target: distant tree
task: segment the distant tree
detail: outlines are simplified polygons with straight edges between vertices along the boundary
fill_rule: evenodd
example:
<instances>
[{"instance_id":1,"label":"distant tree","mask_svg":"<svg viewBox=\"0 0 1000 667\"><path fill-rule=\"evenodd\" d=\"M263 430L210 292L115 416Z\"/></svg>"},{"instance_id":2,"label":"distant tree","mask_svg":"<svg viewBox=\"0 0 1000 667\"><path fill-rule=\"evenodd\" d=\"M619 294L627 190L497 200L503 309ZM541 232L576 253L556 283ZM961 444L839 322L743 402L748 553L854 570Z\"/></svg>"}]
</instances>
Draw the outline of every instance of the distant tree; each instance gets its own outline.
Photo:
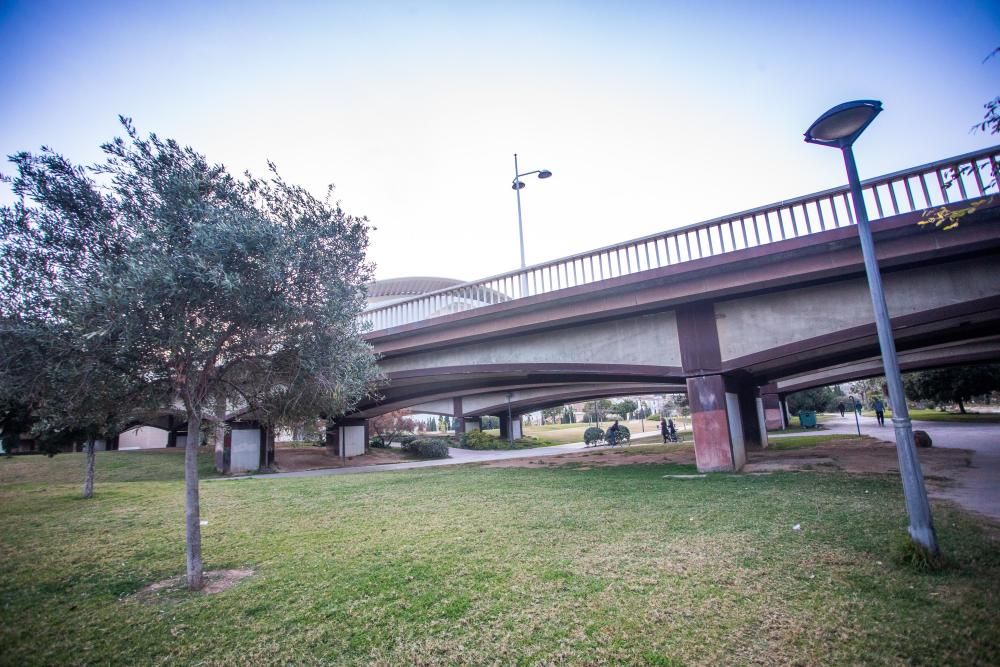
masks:
<instances>
[{"instance_id":1,"label":"distant tree","mask_svg":"<svg viewBox=\"0 0 1000 667\"><path fill-rule=\"evenodd\" d=\"M547 421L554 424L556 423L558 418L562 415L563 409L560 405L560 407L549 408L542 411L543 421Z\"/></svg>"},{"instance_id":2,"label":"distant tree","mask_svg":"<svg viewBox=\"0 0 1000 667\"><path fill-rule=\"evenodd\" d=\"M849 384L849 391L857 397L859 397L859 402L863 405L868 405L875 396L882 395L885 383L885 379L882 375L877 377L856 381Z\"/></svg>"},{"instance_id":3,"label":"distant tree","mask_svg":"<svg viewBox=\"0 0 1000 667\"><path fill-rule=\"evenodd\" d=\"M110 359L133 380L146 382L185 407L189 435L185 456L185 513L188 588L202 588L202 569L197 454L203 420L214 420L228 405L261 411L263 419L274 421L313 413L335 416L350 410L379 376L371 347L361 339L358 316L366 305L363 285L370 281L373 267L364 260L368 242L367 220L346 215L337 205L284 182L273 168L270 179L236 178L192 149L154 135L143 139L124 118L126 135L102 146L106 159L90 170L101 177L100 185L84 170L45 148L39 156L23 153L12 156L18 172L12 186L21 201L3 209L0 249L0 319L11 320L20 299L18 286L46 271L45 257L77 253L80 244L96 244L95 260L52 281L53 299L74 302L76 327L68 333L103 351L93 359ZM36 264L21 261L39 247L46 249ZM38 232L44 228L57 230L55 237Z\"/></svg>"},{"instance_id":4,"label":"distant tree","mask_svg":"<svg viewBox=\"0 0 1000 667\"><path fill-rule=\"evenodd\" d=\"M386 445L398 439L404 433L408 432L412 433L416 430L417 426L416 422L411 418L409 410L399 410L377 416L369 420L370 426Z\"/></svg>"},{"instance_id":5,"label":"distant tree","mask_svg":"<svg viewBox=\"0 0 1000 667\"><path fill-rule=\"evenodd\" d=\"M575 423L575 414L570 406L564 406L561 417L561 423L566 424L570 424Z\"/></svg>"},{"instance_id":6,"label":"distant tree","mask_svg":"<svg viewBox=\"0 0 1000 667\"><path fill-rule=\"evenodd\" d=\"M904 386L907 396L911 399L929 400L938 403L956 403L961 413L966 412L964 403L973 397L989 393L1000 388L1000 364L952 367L906 374L904 378Z\"/></svg>"},{"instance_id":7,"label":"distant tree","mask_svg":"<svg viewBox=\"0 0 1000 667\"><path fill-rule=\"evenodd\" d=\"M638 409L638 406L636 402L630 399L624 399L611 405L610 411L620 416L624 419L629 419L632 413Z\"/></svg>"},{"instance_id":8,"label":"distant tree","mask_svg":"<svg viewBox=\"0 0 1000 667\"><path fill-rule=\"evenodd\" d=\"M800 410L823 412L828 410L831 403L835 403L836 393L829 387L819 387L789 394L786 399L786 402L789 410L792 415L798 414Z\"/></svg>"}]
</instances>

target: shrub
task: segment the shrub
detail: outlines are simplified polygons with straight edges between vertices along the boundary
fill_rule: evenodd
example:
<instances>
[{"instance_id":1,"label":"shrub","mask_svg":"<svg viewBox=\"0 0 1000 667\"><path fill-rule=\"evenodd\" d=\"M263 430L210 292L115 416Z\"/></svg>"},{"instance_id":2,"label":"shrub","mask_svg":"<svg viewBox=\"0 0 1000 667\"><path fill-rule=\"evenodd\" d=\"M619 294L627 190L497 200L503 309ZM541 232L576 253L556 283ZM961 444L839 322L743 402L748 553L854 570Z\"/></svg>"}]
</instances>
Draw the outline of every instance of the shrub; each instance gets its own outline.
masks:
<instances>
[{"instance_id":1,"label":"shrub","mask_svg":"<svg viewBox=\"0 0 1000 667\"><path fill-rule=\"evenodd\" d=\"M441 439L427 439L425 440L416 439L403 445L403 450L422 458L445 458L449 456L449 442Z\"/></svg>"},{"instance_id":2,"label":"shrub","mask_svg":"<svg viewBox=\"0 0 1000 667\"><path fill-rule=\"evenodd\" d=\"M604 440L604 431L598 427L589 427L584 434L584 439L585 445L589 446L592 444L600 442Z\"/></svg>"},{"instance_id":3,"label":"shrub","mask_svg":"<svg viewBox=\"0 0 1000 667\"><path fill-rule=\"evenodd\" d=\"M369 441L369 446L373 448L387 448L388 444L384 442L380 436L373 436Z\"/></svg>"},{"instance_id":4,"label":"shrub","mask_svg":"<svg viewBox=\"0 0 1000 667\"><path fill-rule=\"evenodd\" d=\"M499 438L481 431L471 431L460 434L459 443L459 447L467 449L478 450L499 449L498 444Z\"/></svg>"},{"instance_id":5,"label":"shrub","mask_svg":"<svg viewBox=\"0 0 1000 667\"><path fill-rule=\"evenodd\" d=\"M408 444L413 442L418 439L416 435L410 434L405 434L396 439L404 448Z\"/></svg>"},{"instance_id":6,"label":"shrub","mask_svg":"<svg viewBox=\"0 0 1000 667\"><path fill-rule=\"evenodd\" d=\"M616 442L619 444L626 443L630 441L630 431L627 427L623 425L619 425L617 438Z\"/></svg>"},{"instance_id":7,"label":"shrub","mask_svg":"<svg viewBox=\"0 0 1000 667\"><path fill-rule=\"evenodd\" d=\"M514 440L512 444L507 438L503 438L480 431L472 431L461 434L457 445L452 445L467 449L480 451L485 450L504 450L533 448L553 444L547 441L531 437L524 437Z\"/></svg>"}]
</instances>

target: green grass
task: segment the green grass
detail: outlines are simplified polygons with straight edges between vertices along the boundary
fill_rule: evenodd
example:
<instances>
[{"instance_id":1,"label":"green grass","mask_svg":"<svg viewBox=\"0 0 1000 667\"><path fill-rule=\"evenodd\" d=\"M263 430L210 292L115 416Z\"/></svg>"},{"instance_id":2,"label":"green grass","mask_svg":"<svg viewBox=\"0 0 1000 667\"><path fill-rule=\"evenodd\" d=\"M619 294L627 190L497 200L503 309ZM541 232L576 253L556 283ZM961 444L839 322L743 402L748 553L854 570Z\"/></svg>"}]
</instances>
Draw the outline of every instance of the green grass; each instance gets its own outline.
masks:
<instances>
[{"instance_id":1,"label":"green grass","mask_svg":"<svg viewBox=\"0 0 1000 667\"><path fill-rule=\"evenodd\" d=\"M775 450L784 450L808 448L830 443L836 441L848 441L861 443L868 442L876 442L873 438L866 436L859 437L855 435L835 434L825 434L821 435L811 435L779 437L773 437L768 440L768 448Z\"/></svg>"},{"instance_id":2,"label":"green grass","mask_svg":"<svg viewBox=\"0 0 1000 667\"><path fill-rule=\"evenodd\" d=\"M95 484L109 482L167 481L184 479L184 448L170 448L166 449L97 452L95 464ZM60 453L51 458L41 455L0 456L0 486L18 483L82 484L85 472L85 453ZM199 474L202 479L217 476L214 466L214 449L204 446L198 453Z\"/></svg>"},{"instance_id":3,"label":"green grass","mask_svg":"<svg viewBox=\"0 0 1000 667\"><path fill-rule=\"evenodd\" d=\"M1000 413L979 413L972 411L963 414L956 412L941 412L937 410L925 409L912 409L908 411L912 420L932 421L962 422L975 423L1000 423ZM891 412L887 410L886 415L887 420L890 416Z\"/></svg>"},{"instance_id":4,"label":"green grass","mask_svg":"<svg viewBox=\"0 0 1000 667\"><path fill-rule=\"evenodd\" d=\"M935 505L936 527L948 560L943 571L927 574L894 559L907 524L898 479L827 474L715 475L693 480L663 479L685 466L640 465L590 469L456 467L346 476L212 481L201 485L204 551L207 569L250 567L257 575L216 596L173 592L143 602L132 595L146 585L184 572L182 482L99 482L94 500L79 500L77 483L39 479L39 469L8 469L0 491L3 530L0 534L0 665L114 664L349 664L355 665L565 664L990 664L1000 655L1000 550L982 525L947 506ZM125 478L143 479L151 459L127 453L101 455L98 465Z\"/></svg>"}]
</instances>

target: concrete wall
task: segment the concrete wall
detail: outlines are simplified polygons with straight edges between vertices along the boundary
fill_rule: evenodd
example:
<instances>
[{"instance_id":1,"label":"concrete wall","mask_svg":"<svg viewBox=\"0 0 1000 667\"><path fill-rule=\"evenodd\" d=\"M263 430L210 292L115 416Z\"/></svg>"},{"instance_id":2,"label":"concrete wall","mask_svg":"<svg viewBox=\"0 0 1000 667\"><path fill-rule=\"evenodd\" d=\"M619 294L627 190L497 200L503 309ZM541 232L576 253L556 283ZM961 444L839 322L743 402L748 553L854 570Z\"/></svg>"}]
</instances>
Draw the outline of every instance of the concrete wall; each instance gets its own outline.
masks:
<instances>
[{"instance_id":1,"label":"concrete wall","mask_svg":"<svg viewBox=\"0 0 1000 667\"><path fill-rule=\"evenodd\" d=\"M381 360L380 366L385 373L403 370L486 364L575 363L676 366L681 363L675 315L672 311L624 319L587 325L550 332L510 337L500 340L462 345L436 351Z\"/></svg>"},{"instance_id":2,"label":"concrete wall","mask_svg":"<svg viewBox=\"0 0 1000 667\"><path fill-rule=\"evenodd\" d=\"M260 465L260 453L262 433L260 428L238 429L234 428L231 433L230 467L228 472L235 473L259 470Z\"/></svg>"},{"instance_id":3,"label":"concrete wall","mask_svg":"<svg viewBox=\"0 0 1000 667\"><path fill-rule=\"evenodd\" d=\"M874 319L866 278L862 277L715 303L715 310L722 360L727 361L782 345L826 334L834 334L848 328L871 323ZM944 264L928 264L923 268L883 274L883 278L890 315L895 317L992 296L1000 295L1000 261L995 256Z\"/></svg>"},{"instance_id":4,"label":"concrete wall","mask_svg":"<svg viewBox=\"0 0 1000 667\"><path fill-rule=\"evenodd\" d=\"M139 427L122 433L119 438L119 450L162 448L167 447L167 431L153 427Z\"/></svg>"},{"instance_id":5,"label":"concrete wall","mask_svg":"<svg viewBox=\"0 0 1000 667\"><path fill-rule=\"evenodd\" d=\"M363 455L365 450L365 427L362 425L341 426L341 435L344 446L344 456L349 457Z\"/></svg>"}]
</instances>

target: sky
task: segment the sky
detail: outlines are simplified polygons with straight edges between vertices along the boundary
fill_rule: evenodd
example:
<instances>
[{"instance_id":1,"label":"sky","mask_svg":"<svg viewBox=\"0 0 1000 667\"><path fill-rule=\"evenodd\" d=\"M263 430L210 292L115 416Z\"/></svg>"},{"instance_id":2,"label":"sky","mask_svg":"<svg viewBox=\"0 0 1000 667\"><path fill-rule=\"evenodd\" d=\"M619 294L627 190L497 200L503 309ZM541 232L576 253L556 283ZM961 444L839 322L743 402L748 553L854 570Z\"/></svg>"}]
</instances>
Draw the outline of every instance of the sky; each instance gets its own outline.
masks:
<instances>
[{"instance_id":1,"label":"sky","mask_svg":"<svg viewBox=\"0 0 1000 667\"><path fill-rule=\"evenodd\" d=\"M886 108L854 146L862 179L998 144L1000 137L969 132L983 114L983 103L1000 94L1000 57L984 60L1000 43L1000 2L713 2L293 2L0 2L0 149L4 155L48 145L82 165L100 160L99 144L122 133L117 116L130 116L139 130L175 138L235 172L264 174L270 159L286 179L322 196L329 183L346 212L369 217L376 277L435 276L473 280L514 270L520 265L513 155L518 152L521 172L549 168L554 176L543 181L530 177L521 193L527 263L531 265L846 183L839 152L802 142L802 133L823 111L846 100L879 99Z\"/></svg>"}]
</instances>

